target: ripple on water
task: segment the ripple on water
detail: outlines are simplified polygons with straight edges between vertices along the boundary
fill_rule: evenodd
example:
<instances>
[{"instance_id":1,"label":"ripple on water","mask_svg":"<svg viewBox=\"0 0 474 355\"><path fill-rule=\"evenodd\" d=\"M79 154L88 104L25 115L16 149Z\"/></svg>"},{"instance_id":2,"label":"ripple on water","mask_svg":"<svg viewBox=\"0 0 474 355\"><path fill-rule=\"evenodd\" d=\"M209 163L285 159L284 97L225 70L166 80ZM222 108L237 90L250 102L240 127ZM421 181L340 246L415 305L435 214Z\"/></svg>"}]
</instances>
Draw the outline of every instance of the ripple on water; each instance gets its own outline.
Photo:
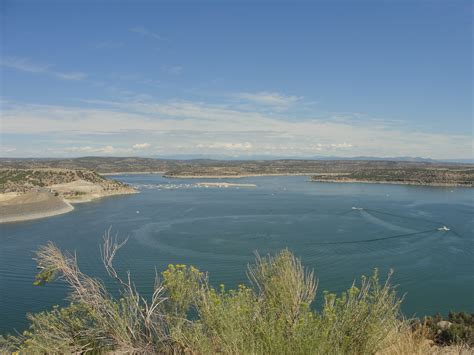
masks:
<instances>
[{"instance_id":1,"label":"ripple on water","mask_svg":"<svg viewBox=\"0 0 474 355\"><path fill-rule=\"evenodd\" d=\"M51 304L64 302L65 288L60 282L36 289L31 286L36 271L31 251L50 240L71 251L77 250L81 269L98 277L104 276L98 250L101 233L111 225L122 235L131 235L127 246L118 253L116 264L122 275L129 269L138 288L148 296L151 291L156 270L161 271L170 263L192 264L209 273L211 284L225 283L229 288L246 280L245 266L254 260L254 251L259 250L260 254L273 253L287 247L302 259L305 266L315 269L321 288L336 291L347 289L354 280L378 267L382 278L391 267L395 269L394 282L400 285L401 293L410 292L405 302L409 314L443 312L468 305L472 312L474 243L472 191L464 189L447 195L440 189L426 189L414 187L306 184L303 177L256 178L241 180L258 185L255 189L201 189L178 185L158 190L152 185L169 184L168 180L155 176L133 176L122 179L127 182L151 186L143 189L141 194L78 206L74 212L63 217L11 226L2 226L0 257L0 327L6 330L26 324L24 317L26 312L49 308ZM378 241L347 244L323 244L329 242L355 242L368 239L384 238L434 229L445 223L451 232L434 232ZM364 207L364 211L353 211L352 206ZM113 289L114 283L109 280L105 284ZM195 180L181 183L194 184Z\"/></svg>"}]
</instances>

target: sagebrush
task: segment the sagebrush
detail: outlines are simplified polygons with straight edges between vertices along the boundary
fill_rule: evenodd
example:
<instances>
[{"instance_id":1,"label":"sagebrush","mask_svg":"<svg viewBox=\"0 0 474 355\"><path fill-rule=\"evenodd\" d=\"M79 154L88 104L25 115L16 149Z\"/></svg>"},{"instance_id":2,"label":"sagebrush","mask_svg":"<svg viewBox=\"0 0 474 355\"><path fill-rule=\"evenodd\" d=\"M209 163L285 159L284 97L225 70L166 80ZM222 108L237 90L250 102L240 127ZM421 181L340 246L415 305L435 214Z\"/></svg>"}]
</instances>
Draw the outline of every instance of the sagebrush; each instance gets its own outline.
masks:
<instances>
[{"instance_id":1,"label":"sagebrush","mask_svg":"<svg viewBox=\"0 0 474 355\"><path fill-rule=\"evenodd\" d=\"M155 278L154 291L151 298L146 299L137 292L129 273L122 278L112 264L117 252L124 245L106 233L101 251L104 265L108 275L116 280L120 288L120 296L114 297L105 287L102 281L83 274L78 267L76 255L63 252L51 243L37 250L37 261L40 271L36 278L36 284L44 284L60 278L70 286L69 306L29 315L30 328L19 336L10 336L0 339L0 350L30 353L96 353L119 352L131 353L254 354L385 354L425 353L429 347L424 337L411 329L400 313L400 300L390 282L390 273L385 282L380 283L377 271L370 277L364 277L340 295L325 292L322 308L317 311L313 304L317 290L317 281L313 272L305 269L299 259L286 249L273 256L256 257L256 262L248 267L249 284L228 290L222 284L218 289L211 286L207 275L192 266L182 265L171 265Z\"/></svg>"}]
</instances>

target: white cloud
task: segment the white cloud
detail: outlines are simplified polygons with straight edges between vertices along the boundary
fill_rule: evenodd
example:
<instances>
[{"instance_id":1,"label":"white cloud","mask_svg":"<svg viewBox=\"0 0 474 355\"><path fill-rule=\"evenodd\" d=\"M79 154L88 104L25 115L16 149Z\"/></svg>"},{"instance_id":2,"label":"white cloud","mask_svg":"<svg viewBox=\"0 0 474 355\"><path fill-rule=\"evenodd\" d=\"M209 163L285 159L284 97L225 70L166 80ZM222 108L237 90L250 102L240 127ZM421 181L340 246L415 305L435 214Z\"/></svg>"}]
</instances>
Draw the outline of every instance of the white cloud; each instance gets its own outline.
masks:
<instances>
[{"instance_id":1,"label":"white cloud","mask_svg":"<svg viewBox=\"0 0 474 355\"><path fill-rule=\"evenodd\" d=\"M203 149L201 148L212 149L216 149L237 150L248 150L252 149L253 145L249 142L239 143L226 143L221 142L217 143L211 143L203 144L205 143L200 143L196 145L196 148Z\"/></svg>"},{"instance_id":2,"label":"white cloud","mask_svg":"<svg viewBox=\"0 0 474 355\"><path fill-rule=\"evenodd\" d=\"M74 152L87 153L97 153L112 154L117 152L117 149L110 145L105 146L101 147L83 146L65 148L66 151Z\"/></svg>"},{"instance_id":3,"label":"white cloud","mask_svg":"<svg viewBox=\"0 0 474 355\"><path fill-rule=\"evenodd\" d=\"M14 147L1 147L0 145L0 153L11 153L16 151L17 149Z\"/></svg>"},{"instance_id":4,"label":"white cloud","mask_svg":"<svg viewBox=\"0 0 474 355\"><path fill-rule=\"evenodd\" d=\"M79 146L67 147L62 150L72 153L77 153L80 155L90 154L93 155L120 155L132 153L134 149L123 147L117 147L110 145L104 146ZM58 149L50 149L48 150L58 152Z\"/></svg>"},{"instance_id":5,"label":"white cloud","mask_svg":"<svg viewBox=\"0 0 474 355\"><path fill-rule=\"evenodd\" d=\"M344 142L344 143L335 144L331 144L332 149L333 148L340 149L352 148L353 146L354 145L350 144Z\"/></svg>"},{"instance_id":6,"label":"white cloud","mask_svg":"<svg viewBox=\"0 0 474 355\"><path fill-rule=\"evenodd\" d=\"M82 80L86 78L87 78L87 74L79 72L75 72L65 73L56 72L54 73L57 78L65 80Z\"/></svg>"},{"instance_id":7,"label":"white cloud","mask_svg":"<svg viewBox=\"0 0 474 355\"><path fill-rule=\"evenodd\" d=\"M29 59L24 58L10 57L6 57L1 60L0 65L22 71L27 72L38 74L48 74L60 79L65 80L82 80L86 78L87 74L79 72L61 72L55 71L51 69L52 65L45 65L32 63Z\"/></svg>"},{"instance_id":8,"label":"white cloud","mask_svg":"<svg viewBox=\"0 0 474 355\"><path fill-rule=\"evenodd\" d=\"M47 71L50 65L44 65L32 63L29 59L25 58L11 57L5 57L1 59L0 64L3 66L23 71L27 72L36 73L42 73Z\"/></svg>"},{"instance_id":9,"label":"white cloud","mask_svg":"<svg viewBox=\"0 0 474 355\"><path fill-rule=\"evenodd\" d=\"M150 148L151 145L148 143L138 143L140 144L135 144L131 147L136 150L141 150Z\"/></svg>"},{"instance_id":10,"label":"white cloud","mask_svg":"<svg viewBox=\"0 0 474 355\"><path fill-rule=\"evenodd\" d=\"M238 99L252 102L261 105L274 106L283 107L287 107L294 104L299 101L303 100L303 97L295 96L288 96L278 93L274 92L270 92L262 91L264 92L250 93L246 92L238 93L234 95Z\"/></svg>"},{"instance_id":11,"label":"white cloud","mask_svg":"<svg viewBox=\"0 0 474 355\"><path fill-rule=\"evenodd\" d=\"M343 143L337 143L325 144L319 143L310 145L309 147L315 151L320 152L325 151L329 151L333 150L334 151L346 149L350 149L354 146L345 142Z\"/></svg>"},{"instance_id":12,"label":"white cloud","mask_svg":"<svg viewBox=\"0 0 474 355\"><path fill-rule=\"evenodd\" d=\"M113 154L136 153L143 143L135 142L160 141L160 146L147 147L146 154L219 154L244 156L261 155L310 157L317 155L357 156L361 155L385 157L392 156L418 156L436 158L471 158L473 140L471 136L440 133L427 133L399 123L361 120L334 120L330 117L299 120L287 120L280 116L219 105L184 101L150 102L120 102L95 100L87 102L96 108L15 104L6 104L2 113L2 134L7 135L29 134L53 141L72 138L92 142L98 134L104 143L104 148L87 143L68 151L78 154L98 153Z\"/></svg>"},{"instance_id":13,"label":"white cloud","mask_svg":"<svg viewBox=\"0 0 474 355\"><path fill-rule=\"evenodd\" d=\"M161 40L162 38L160 35L149 30L142 26L138 26L138 27L131 28L130 31L135 33L139 34L144 37L149 37L157 40Z\"/></svg>"}]
</instances>

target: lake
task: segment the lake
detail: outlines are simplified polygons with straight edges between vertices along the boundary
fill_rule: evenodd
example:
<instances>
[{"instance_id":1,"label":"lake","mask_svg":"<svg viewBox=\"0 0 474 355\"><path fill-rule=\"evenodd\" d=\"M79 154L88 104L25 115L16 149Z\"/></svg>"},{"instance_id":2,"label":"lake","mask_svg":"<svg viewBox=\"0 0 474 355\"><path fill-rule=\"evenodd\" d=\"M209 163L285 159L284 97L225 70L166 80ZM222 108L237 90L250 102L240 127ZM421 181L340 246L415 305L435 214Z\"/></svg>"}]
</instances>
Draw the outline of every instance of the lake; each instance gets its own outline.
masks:
<instances>
[{"instance_id":1,"label":"lake","mask_svg":"<svg viewBox=\"0 0 474 355\"><path fill-rule=\"evenodd\" d=\"M305 266L314 269L319 281L318 296L325 290L340 292L346 289L363 274L369 275L377 266L383 279L390 268L394 269L393 283L398 284L398 293L405 296L403 311L408 316L421 316L437 312L446 313L450 310L474 311L474 190L466 188L447 188L397 185L312 183L304 176L259 177L218 180L228 182L256 184L257 188L236 188L195 187L194 183L211 180L199 179L168 179L155 174L113 176L118 180L132 184L140 190L140 194L111 197L89 203L77 204L71 213L40 220L0 225L0 333L23 329L27 324L25 313L45 310L56 304L65 304L66 288L60 281L40 288L32 285L36 271L33 251L50 240L61 248L76 252L82 271L98 277L105 277L101 264L99 248L104 231L109 227L122 238L130 237L127 244L117 255L116 264L121 273L130 270L138 289L149 296L153 285L155 269L162 270L170 263L191 264L208 273L213 285L224 283L228 289L246 281L246 265L254 260L254 251L264 254L288 248L301 258ZM113 288L113 281L107 280L106 285ZM437 230L446 225L451 231Z\"/></svg>"}]
</instances>

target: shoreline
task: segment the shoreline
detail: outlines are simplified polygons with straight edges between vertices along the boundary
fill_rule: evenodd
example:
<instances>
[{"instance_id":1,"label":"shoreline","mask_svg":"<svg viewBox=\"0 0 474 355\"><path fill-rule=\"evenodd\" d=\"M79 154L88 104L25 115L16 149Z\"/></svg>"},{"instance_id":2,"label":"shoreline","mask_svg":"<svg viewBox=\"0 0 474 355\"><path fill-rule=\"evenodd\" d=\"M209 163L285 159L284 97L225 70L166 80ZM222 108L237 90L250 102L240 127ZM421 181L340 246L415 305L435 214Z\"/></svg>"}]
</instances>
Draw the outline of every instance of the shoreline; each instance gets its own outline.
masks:
<instances>
[{"instance_id":1,"label":"shoreline","mask_svg":"<svg viewBox=\"0 0 474 355\"><path fill-rule=\"evenodd\" d=\"M314 176L316 173L270 173L268 174L253 174L231 175L175 175L168 175L164 174L163 177L165 178L188 179L235 179L249 177L255 177L278 176Z\"/></svg>"},{"instance_id":2,"label":"shoreline","mask_svg":"<svg viewBox=\"0 0 474 355\"><path fill-rule=\"evenodd\" d=\"M70 203L48 191L33 191L15 197L2 202L0 205L0 223L4 223L17 222L44 218L67 213L75 209Z\"/></svg>"},{"instance_id":3,"label":"shoreline","mask_svg":"<svg viewBox=\"0 0 474 355\"><path fill-rule=\"evenodd\" d=\"M17 222L21 222L40 219L51 217L68 213L74 210L72 204L67 201L63 200L68 206L61 209L47 211L43 212L27 214L18 215L4 218L0 217L0 224L13 223Z\"/></svg>"},{"instance_id":4,"label":"shoreline","mask_svg":"<svg viewBox=\"0 0 474 355\"><path fill-rule=\"evenodd\" d=\"M378 184L401 185L419 186L436 187L456 187L473 188L473 186L469 185L454 183L421 183L413 181L414 182L408 181L381 181L359 180L352 180L322 179L311 179L307 182L324 183L353 183L374 184Z\"/></svg>"},{"instance_id":5,"label":"shoreline","mask_svg":"<svg viewBox=\"0 0 474 355\"><path fill-rule=\"evenodd\" d=\"M213 179L217 180L224 179L237 179L249 177L295 176L328 176L332 175L336 176L347 175L351 173L279 173L257 174L224 175L167 175L166 172L120 172L116 173L105 173L100 175L122 175L131 174L135 175L146 174L162 174L162 178L179 179ZM473 188L474 186L470 185L455 183L422 183L411 181L381 181L361 180L351 179L353 180L323 179L311 179L307 182L347 183L381 184L398 185L423 186L434 187L456 187Z\"/></svg>"},{"instance_id":6,"label":"shoreline","mask_svg":"<svg viewBox=\"0 0 474 355\"><path fill-rule=\"evenodd\" d=\"M96 173L102 176L107 176L126 175L137 175L156 174L164 174L167 172L161 171L140 171L136 172L114 172L104 173L98 172Z\"/></svg>"},{"instance_id":7,"label":"shoreline","mask_svg":"<svg viewBox=\"0 0 474 355\"><path fill-rule=\"evenodd\" d=\"M258 186L254 184L229 183L225 182L199 182L195 184L195 185L199 187L215 187L222 188L235 187L254 188Z\"/></svg>"},{"instance_id":8,"label":"shoreline","mask_svg":"<svg viewBox=\"0 0 474 355\"><path fill-rule=\"evenodd\" d=\"M189 179L236 179L248 177L282 176L324 176L332 175L336 176L347 175L350 173L279 173L274 174L253 174L231 175L194 175L190 176L184 175L163 175L164 178ZM417 186L442 187L461 187L470 188L474 187L473 185L469 185L456 183L423 183L412 181L387 181L365 180L359 180L353 179L349 180L329 179L311 179L307 181L310 182L344 183L353 183L376 184L404 185Z\"/></svg>"},{"instance_id":9,"label":"shoreline","mask_svg":"<svg viewBox=\"0 0 474 355\"><path fill-rule=\"evenodd\" d=\"M86 203L94 201L100 199L114 196L127 195L136 194L140 193L139 191L134 189L134 190L121 191L116 193L99 194L95 193L88 196L84 196L84 198L70 199L72 198L66 198L63 200L71 204L75 204Z\"/></svg>"},{"instance_id":10,"label":"shoreline","mask_svg":"<svg viewBox=\"0 0 474 355\"><path fill-rule=\"evenodd\" d=\"M131 191L122 191L117 193L95 194L78 200L61 198L53 195L48 192L30 193L20 195L16 198L25 199L25 195L33 201L22 204L23 202L15 203L15 198L9 199L0 204L0 211L4 210L0 216L0 224L22 222L46 218L65 214L71 212L75 209L73 205L77 203L86 203L107 197L140 193L136 190ZM34 210L27 211L32 208ZM13 202L7 203L13 200Z\"/></svg>"}]
</instances>

